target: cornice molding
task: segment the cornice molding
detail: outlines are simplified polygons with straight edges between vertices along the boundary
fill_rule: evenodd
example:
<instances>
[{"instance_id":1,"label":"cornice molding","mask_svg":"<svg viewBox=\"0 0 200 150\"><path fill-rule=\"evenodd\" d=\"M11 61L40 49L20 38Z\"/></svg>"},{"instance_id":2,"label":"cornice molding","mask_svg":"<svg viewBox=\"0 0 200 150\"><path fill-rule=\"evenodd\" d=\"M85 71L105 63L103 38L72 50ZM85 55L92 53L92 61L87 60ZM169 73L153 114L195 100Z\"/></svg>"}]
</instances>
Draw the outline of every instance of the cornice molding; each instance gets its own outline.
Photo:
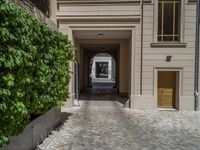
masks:
<instances>
[{"instance_id":1,"label":"cornice molding","mask_svg":"<svg viewBox=\"0 0 200 150\"><path fill-rule=\"evenodd\" d=\"M57 0L58 4L78 4L76 5L85 4L83 5L90 4L88 5L95 4L119 4L119 3L123 4L127 3L140 4L141 2L141 0ZM143 0L144 3L152 3L152 0Z\"/></svg>"},{"instance_id":2,"label":"cornice molding","mask_svg":"<svg viewBox=\"0 0 200 150\"><path fill-rule=\"evenodd\" d=\"M68 21L77 22L99 22L97 23L102 22L122 22L120 21L127 22L140 22L140 17L142 16L71 16L59 15L58 17L58 14L56 18L58 22L59 21L66 21L70 22Z\"/></svg>"}]
</instances>

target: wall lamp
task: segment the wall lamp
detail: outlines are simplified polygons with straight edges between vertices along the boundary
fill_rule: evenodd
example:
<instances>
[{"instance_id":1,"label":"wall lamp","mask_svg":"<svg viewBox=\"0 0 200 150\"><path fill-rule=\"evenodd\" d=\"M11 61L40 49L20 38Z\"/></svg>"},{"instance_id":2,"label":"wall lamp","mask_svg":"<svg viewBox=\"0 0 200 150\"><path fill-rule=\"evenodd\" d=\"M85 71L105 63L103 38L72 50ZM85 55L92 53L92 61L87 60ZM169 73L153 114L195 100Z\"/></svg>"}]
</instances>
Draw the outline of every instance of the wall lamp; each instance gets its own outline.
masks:
<instances>
[{"instance_id":1,"label":"wall lamp","mask_svg":"<svg viewBox=\"0 0 200 150\"><path fill-rule=\"evenodd\" d=\"M103 34L101 33L99 33L98 36L99 38L103 38Z\"/></svg>"}]
</instances>

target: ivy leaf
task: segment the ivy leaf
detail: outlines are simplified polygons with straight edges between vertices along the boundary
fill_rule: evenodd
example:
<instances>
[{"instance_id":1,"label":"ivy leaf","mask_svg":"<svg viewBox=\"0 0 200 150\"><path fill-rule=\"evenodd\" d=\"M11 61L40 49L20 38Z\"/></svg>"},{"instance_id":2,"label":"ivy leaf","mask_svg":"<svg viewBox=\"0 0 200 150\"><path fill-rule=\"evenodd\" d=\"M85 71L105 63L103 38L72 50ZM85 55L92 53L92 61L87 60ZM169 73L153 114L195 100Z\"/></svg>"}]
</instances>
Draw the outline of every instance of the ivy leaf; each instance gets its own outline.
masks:
<instances>
[{"instance_id":1,"label":"ivy leaf","mask_svg":"<svg viewBox=\"0 0 200 150\"><path fill-rule=\"evenodd\" d=\"M67 37L58 32L54 31L41 22L24 9L15 5L11 0L1 0L0 3L0 74L0 140L0 147L7 143L10 136L13 136L19 134L30 120L30 116L43 114L52 108L61 106L65 100L69 97L68 88L71 73L69 64L74 58L74 46L69 41Z\"/></svg>"}]
</instances>

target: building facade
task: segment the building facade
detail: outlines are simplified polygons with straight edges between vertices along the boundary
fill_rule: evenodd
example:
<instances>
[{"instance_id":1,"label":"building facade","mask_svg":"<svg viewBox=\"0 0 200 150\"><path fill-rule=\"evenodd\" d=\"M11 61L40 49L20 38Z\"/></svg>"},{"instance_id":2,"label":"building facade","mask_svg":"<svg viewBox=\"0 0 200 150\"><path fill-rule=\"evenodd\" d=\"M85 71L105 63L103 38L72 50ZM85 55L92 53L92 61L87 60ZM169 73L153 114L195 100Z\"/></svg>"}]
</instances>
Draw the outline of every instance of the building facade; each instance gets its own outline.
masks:
<instances>
[{"instance_id":1,"label":"building facade","mask_svg":"<svg viewBox=\"0 0 200 150\"><path fill-rule=\"evenodd\" d=\"M82 89L88 86L88 75L89 77L88 63L96 54L100 52L109 54L115 58L117 71L117 84L119 94L126 94L130 101L130 108L139 109L174 108L180 110L194 110L194 80L195 40L196 6L194 0L104 0L59 0L55 1L51 0L51 13L50 18L56 22L60 32L66 35L74 44L76 48L76 56L79 67L79 88ZM71 66L73 71L70 87L71 97L66 104L72 107L75 97L76 88L75 75L76 70L72 62Z\"/></svg>"}]
</instances>

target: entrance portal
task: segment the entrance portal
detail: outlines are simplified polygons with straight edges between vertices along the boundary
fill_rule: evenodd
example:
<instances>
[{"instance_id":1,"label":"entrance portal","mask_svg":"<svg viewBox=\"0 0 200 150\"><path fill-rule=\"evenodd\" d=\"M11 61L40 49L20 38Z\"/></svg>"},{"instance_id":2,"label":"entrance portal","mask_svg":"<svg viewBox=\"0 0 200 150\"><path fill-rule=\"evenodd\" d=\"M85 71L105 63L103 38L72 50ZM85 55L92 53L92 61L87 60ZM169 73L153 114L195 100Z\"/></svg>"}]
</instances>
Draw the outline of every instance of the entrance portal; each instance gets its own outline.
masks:
<instances>
[{"instance_id":1,"label":"entrance portal","mask_svg":"<svg viewBox=\"0 0 200 150\"><path fill-rule=\"evenodd\" d=\"M76 54L77 66L78 70L76 70L76 81L75 87L73 87L72 91L75 89L76 100L86 100L115 101L119 101L124 104L133 93L135 88L132 83L133 76L131 74L135 69L134 65L134 61L131 60L135 58L135 38L132 38L135 36L135 32L133 33L132 27L128 28L124 27L120 28L117 26L110 28L103 26L96 26L92 27L87 27L88 29L80 27L74 27L72 33L74 42L77 49ZM126 105L128 108L128 103Z\"/></svg>"},{"instance_id":2,"label":"entrance portal","mask_svg":"<svg viewBox=\"0 0 200 150\"><path fill-rule=\"evenodd\" d=\"M89 45L85 46L81 49L82 51L82 57L80 67L81 77L80 75L81 81L80 86L81 90L80 95L80 100L88 100L113 101L119 101L124 104L127 100L127 95L123 96L119 94L119 44L109 45L104 45L98 44L100 45Z\"/></svg>"}]
</instances>

